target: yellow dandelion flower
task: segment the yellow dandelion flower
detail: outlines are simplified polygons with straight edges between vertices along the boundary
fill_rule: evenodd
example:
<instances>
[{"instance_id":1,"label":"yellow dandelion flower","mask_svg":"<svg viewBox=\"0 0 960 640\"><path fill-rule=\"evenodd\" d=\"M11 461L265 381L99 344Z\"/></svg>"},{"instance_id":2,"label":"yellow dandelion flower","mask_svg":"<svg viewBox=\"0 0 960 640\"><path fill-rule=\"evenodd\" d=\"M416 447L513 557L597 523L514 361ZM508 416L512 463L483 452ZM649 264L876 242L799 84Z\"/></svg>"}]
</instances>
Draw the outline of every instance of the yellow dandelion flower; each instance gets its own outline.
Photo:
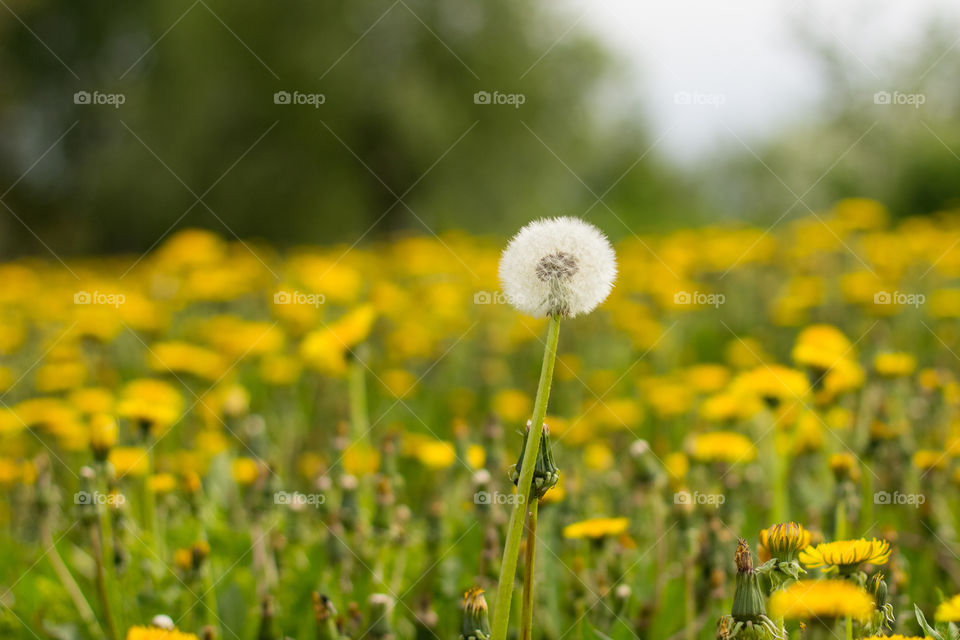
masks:
<instances>
[{"instance_id":1,"label":"yellow dandelion flower","mask_svg":"<svg viewBox=\"0 0 960 640\"><path fill-rule=\"evenodd\" d=\"M98 460L103 460L106 456L108 451L116 444L118 437L118 429L117 424L112 416L105 414L96 414L91 417L89 424L89 438L90 446Z\"/></svg>"},{"instance_id":2,"label":"yellow dandelion flower","mask_svg":"<svg viewBox=\"0 0 960 640\"><path fill-rule=\"evenodd\" d=\"M800 332L791 354L794 362L799 365L819 370L827 370L833 367L841 360L854 357L851 341L838 329L832 325L818 324L809 326Z\"/></svg>"},{"instance_id":3,"label":"yellow dandelion flower","mask_svg":"<svg viewBox=\"0 0 960 640\"><path fill-rule=\"evenodd\" d=\"M525 423L530 417L532 410L532 402L529 396L523 392L515 389L507 389L499 392L495 395L492 402L493 410L502 420L512 423Z\"/></svg>"},{"instance_id":4,"label":"yellow dandelion flower","mask_svg":"<svg viewBox=\"0 0 960 640\"><path fill-rule=\"evenodd\" d=\"M874 599L864 590L847 580L804 580L795 582L783 589L774 592L769 599L769 610L772 616L791 620L830 619L850 617L859 620L866 620L873 614L875 607Z\"/></svg>"},{"instance_id":5,"label":"yellow dandelion flower","mask_svg":"<svg viewBox=\"0 0 960 640\"><path fill-rule=\"evenodd\" d=\"M127 631L126 640L198 640L198 637L192 633L181 632L174 629L169 630L156 627L134 626Z\"/></svg>"},{"instance_id":6,"label":"yellow dandelion flower","mask_svg":"<svg viewBox=\"0 0 960 640\"><path fill-rule=\"evenodd\" d=\"M934 616L936 622L960 622L960 595L955 595L949 599L940 603L937 607Z\"/></svg>"},{"instance_id":7,"label":"yellow dandelion flower","mask_svg":"<svg viewBox=\"0 0 960 640\"><path fill-rule=\"evenodd\" d=\"M912 458L912 462L913 466L920 470L925 471L940 470L945 468L947 464L947 455L939 450L923 449L915 452Z\"/></svg>"},{"instance_id":8,"label":"yellow dandelion flower","mask_svg":"<svg viewBox=\"0 0 960 640\"><path fill-rule=\"evenodd\" d=\"M361 442L357 442L348 446L343 452L342 463L344 470L349 474L358 477L362 477L376 473L379 468L381 460L380 452L375 448L368 444Z\"/></svg>"},{"instance_id":9,"label":"yellow dandelion flower","mask_svg":"<svg viewBox=\"0 0 960 640\"><path fill-rule=\"evenodd\" d=\"M146 475L149 469L149 459L148 452L143 447L115 447L109 451L108 460L113 466L118 477L130 476L137 477L141 477Z\"/></svg>"},{"instance_id":10,"label":"yellow dandelion flower","mask_svg":"<svg viewBox=\"0 0 960 640\"><path fill-rule=\"evenodd\" d=\"M801 371L779 365L763 365L741 374L732 382L731 389L736 393L750 393L762 399L768 406L775 407L786 402L795 403L808 393L810 386L807 376Z\"/></svg>"},{"instance_id":11,"label":"yellow dandelion flower","mask_svg":"<svg viewBox=\"0 0 960 640\"><path fill-rule=\"evenodd\" d=\"M791 559L798 552L810 545L812 534L801 525L793 522L776 524L759 532L759 543L762 551L761 556L774 557L781 559Z\"/></svg>"},{"instance_id":12,"label":"yellow dandelion flower","mask_svg":"<svg viewBox=\"0 0 960 640\"><path fill-rule=\"evenodd\" d=\"M860 473L859 466L857 460L853 454L849 452L842 452L830 456L828 463L831 470L837 478L850 478L854 480L859 479Z\"/></svg>"},{"instance_id":13,"label":"yellow dandelion flower","mask_svg":"<svg viewBox=\"0 0 960 640\"><path fill-rule=\"evenodd\" d=\"M664 466L671 480L676 483L684 480L689 470L689 458L682 452L673 452L664 457Z\"/></svg>"},{"instance_id":14,"label":"yellow dandelion flower","mask_svg":"<svg viewBox=\"0 0 960 640\"><path fill-rule=\"evenodd\" d=\"M486 461L486 450L480 445L473 444L469 446L466 451L466 459L471 468L476 469L483 469Z\"/></svg>"},{"instance_id":15,"label":"yellow dandelion flower","mask_svg":"<svg viewBox=\"0 0 960 640\"><path fill-rule=\"evenodd\" d=\"M139 379L130 382L123 389L117 409L119 415L135 422L143 428L152 430L154 435L170 426L180 418L183 408L183 398L174 387L160 380L148 379Z\"/></svg>"},{"instance_id":16,"label":"yellow dandelion flower","mask_svg":"<svg viewBox=\"0 0 960 640\"><path fill-rule=\"evenodd\" d=\"M614 458L612 450L604 444L600 443L592 443L585 448L584 453L584 462L587 468L596 471L606 471L613 467L614 463Z\"/></svg>"},{"instance_id":17,"label":"yellow dandelion flower","mask_svg":"<svg viewBox=\"0 0 960 640\"><path fill-rule=\"evenodd\" d=\"M821 567L821 571L828 571L836 567L844 574L864 563L875 564L886 564L892 551L888 541L874 538L870 540L863 539L839 541L827 543L822 543L816 546L809 546L801 552L799 558L802 563L809 568Z\"/></svg>"},{"instance_id":18,"label":"yellow dandelion flower","mask_svg":"<svg viewBox=\"0 0 960 640\"><path fill-rule=\"evenodd\" d=\"M114 403L114 396L108 389L100 387L87 387L74 390L68 394L67 398L68 402L81 413L90 415L95 414L112 412Z\"/></svg>"},{"instance_id":19,"label":"yellow dandelion flower","mask_svg":"<svg viewBox=\"0 0 960 640\"><path fill-rule=\"evenodd\" d=\"M879 375L890 378L899 377L905 377L911 375L916 368L917 364L916 358L911 354L903 352L889 352L878 354L874 359L874 368Z\"/></svg>"},{"instance_id":20,"label":"yellow dandelion flower","mask_svg":"<svg viewBox=\"0 0 960 640\"><path fill-rule=\"evenodd\" d=\"M618 518L595 518L582 521L571 524L563 528L562 533L563 537L569 539L599 539L610 536L617 536L626 531L629 523L628 519L624 517Z\"/></svg>"},{"instance_id":21,"label":"yellow dandelion flower","mask_svg":"<svg viewBox=\"0 0 960 640\"><path fill-rule=\"evenodd\" d=\"M693 366L686 370L685 374L688 382L696 391L707 393L713 393L721 390L727 383L730 377L730 372L728 368L722 365L716 364L706 363Z\"/></svg>"},{"instance_id":22,"label":"yellow dandelion flower","mask_svg":"<svg viewBox=\"0 0 960 640\"><path fill-rule=\"evenodd\" d=\"M380 381L392 397L401 399L410 394L415 388L417 383L417 379L412 373L405 369L390 369L380 374Z\"/></svg>"},{"instance_id":23,"label":"yellow dandelion flower","mask_svg":"<svg viewBox=\"0 0 960 640\"><path fill-rule=\"evenodd\" d=\"M267 354L261 359L259 367L259 374L261 379L268 384L276 386L287 386L293 384L300 376L303 367L297 358L280 354Z\"/></svg>"},{"instance_id":24,"label":"yellow dandelion flower","mask_svg":"<svg viewBox=\"0 0 960 640\"><path fill-rule=\"evenodd\" d=\"M455 448L451 443L442 441L426 443L420 447L417 453L417 457L420 462L429 468L434 469L444 469L450 467L454 462L456 458Z\"/></svg>"},{"instance_id":25,"label":"yellow dandelion flower","mask_svg":"<svg viewBox=\"0 0 960 640\"><path fill-rule=\"evenodd\" d=\"M259 476L260 470L260 464L254 459L247 457L238 457L231 462L231 475L238 486L248 486L254 483Z\"/></svg>"},{"instance_id":26,"label":"yellow dandelion flower","mask_svg":"<svg viewBox=\"0 0 960 640\"><path fill-rule=\"evenodd\" d=\"M712 432L694 435L688 442L688 450L692 458L700 462L723 462L733 464L740 462L750 462L756 458L756 450L750 440L741 434L729 431L716 431Z\"/></svg>"},{"instance_id":27,"label":"yellow dandelion flower","mask_svg":"<svg viewBox=\"0 0 960 640\"><path fill-rule=\"evenodd\" d=\"M173 372L190 374L206 380L217 380L221 377L228 366L227 362L221 355L214 351L200 346L178 341L167 341L154 344L150 348L148 354L148 364L151 370L161 373Z\"/></svg>"},{"instance_id":28,"label":"yellow dandelion flower","mask_svg":"<svg viewBox=\"0 0 960 640\"><path fill-rule=\"evenodd\" d=\"M170 473L160 473L149 476L147 480L147 489L155 494L164 494L169 493L176 489L177 483L176 477Z\"/></svg>"}]
</instances>

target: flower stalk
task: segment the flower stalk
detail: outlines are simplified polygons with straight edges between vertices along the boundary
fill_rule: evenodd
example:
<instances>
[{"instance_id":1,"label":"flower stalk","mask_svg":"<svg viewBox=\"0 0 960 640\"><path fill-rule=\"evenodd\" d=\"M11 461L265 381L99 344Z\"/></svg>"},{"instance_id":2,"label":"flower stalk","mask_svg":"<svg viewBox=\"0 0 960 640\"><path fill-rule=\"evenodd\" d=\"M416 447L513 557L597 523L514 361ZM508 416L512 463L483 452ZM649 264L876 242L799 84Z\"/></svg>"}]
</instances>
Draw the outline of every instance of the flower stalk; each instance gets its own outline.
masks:
<instances>
[{"instance_id":1,"label":"flower stalk","mask_svg":"<svg viewBox=\"0 0 960 640\"><path fill-rule=\"evenodd\" d=\"M517 485L517 494L524 497L523 504L518 500L514 505L508 527L497 590L496 606L491 634L491 640L506 640L517 563L528 498L531 494L531 487L536 464L528 464L521 467ZM540 445L556 357L559 337L560 317L554 314L550 318L546 343L532 421L523 455L525 460L535 460Z\"/></svg>"}]
</instances>

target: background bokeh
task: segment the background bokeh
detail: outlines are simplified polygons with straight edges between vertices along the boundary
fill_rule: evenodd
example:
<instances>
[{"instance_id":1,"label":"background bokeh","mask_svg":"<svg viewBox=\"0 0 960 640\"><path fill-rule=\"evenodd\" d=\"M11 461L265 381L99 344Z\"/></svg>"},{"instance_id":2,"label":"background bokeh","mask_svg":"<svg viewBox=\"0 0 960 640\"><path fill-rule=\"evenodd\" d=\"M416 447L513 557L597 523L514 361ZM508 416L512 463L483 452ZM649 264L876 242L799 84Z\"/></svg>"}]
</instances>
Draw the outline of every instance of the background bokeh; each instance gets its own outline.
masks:
<instances>
[{"instance_id":1,"label":"background bokeh","mask_svg":"<svg viewBox=\"0 0 960 640\"><path fill-rule=\"evenodd\" d=\"M738 90L756 80L768 34L749 32L751 20L766 28L755 2L719 11L693 3L688 30L655 8L637 10L617 1L601 8L574 3L492 1L453 6L421 0L292 2L281 9L268 4L247 6L213 0L125 3L5 0L0 11L0 192L0 251L3 255L101 252L144 252L177 227L206 227L228 237L261 238L285 246L306 241L320 243L364 241L405 228L427 233L454 228L504 235L535 215L584 214L617 238L692 222L744 218L765 226L854 195L877 198L899 216L931 212L957 204L960 130L954 118L960 95L954 79L960 62L951 13L932 2L910 39L862 48L853 9L844 20L805 2L775 8L778 55L790 51L781 73L768 69L769 90L744 94ZM810 100L755 136L741 116L784 101L778 75L810 84ZM617 46L617 31L597 25L611 25L654 44L638 53ZM662 21L664 38L688 50L680 66L650 35ZM522 105L476 103L477 92L521 96ZM277 104L276 93L322 95L320 104ZM877 104L877 91L921 97L922 104ZM694 134L709 123L726 135L709 146ZM729 66L709 82L687 69ZM77 91L107 100L119 95L122 104L84 104ZM643 83L646 76L673 75L675 83ZM697 39L712 23L719 32L710 43ZM740 47L755 59L730 57Z\"/></svg>"}]
</instances>

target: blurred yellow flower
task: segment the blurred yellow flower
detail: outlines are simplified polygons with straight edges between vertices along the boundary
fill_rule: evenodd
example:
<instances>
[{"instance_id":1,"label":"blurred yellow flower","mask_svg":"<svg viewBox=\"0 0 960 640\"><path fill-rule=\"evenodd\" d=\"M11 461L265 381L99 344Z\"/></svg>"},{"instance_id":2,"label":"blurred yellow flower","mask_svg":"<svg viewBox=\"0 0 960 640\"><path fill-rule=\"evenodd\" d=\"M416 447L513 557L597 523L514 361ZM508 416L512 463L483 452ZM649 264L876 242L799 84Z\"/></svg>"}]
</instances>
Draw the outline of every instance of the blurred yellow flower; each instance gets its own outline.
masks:
<instances>
[{"instance_id":1,"label":"blurred yellow flower","mask_svg":"<svg viewBox=\"0 0 960 640\"><path fill-rule=\"evenodd\" d=\"M596 471L606 471L613 467L614 463L614 458L613 453L609 447L601 443L590 443L584 451L584 463L587 468Z\"/></svg>"},{"instance_id":2,"label":"blurred yellow flower","mask_svg":"<svg viewBox=\"0 0 960 640\"><path fill-rule=\"evenodd\" d=\"M960 595L955 595L950 598L940 603L937 607L934 616L935 622L951 622L955 623L960 622Z\"/></svg>"},{"instance_id":3,"label":"blurred yellow flower","mask_svg":"<svg viewBox=\"0 0 960 640\"><path fill-rule=\"evenodd\" d=\"M885 377L905 377L911 375L916 368L917 363L915 357L909 353L901 352L889 352L878 354L874 359L874 367L878 374Z\"/></svg>"},{"instance_id":4,"label":"blurred yellow flower","mask_svg":"<svg viewBox=\"0 0 960 640\"><path fill-rule=\"evenodd\" d=\"M723 462L733 464L741 462L750 462L756 458L756 449L750 440L741 434L729 431L716 431L712 432L693 435L688 441L688 452L692 458L700 462Z\"/></svg>"},{"instance_id":5,"label":"blurred yellow flower","mask_svg":"<svg viewBox=\"0 0 960 640\"><path fill-rule=\"evenodd\" d=\"M467 461L471 468L476 470L484 468L486 460L486 450L480 445L473 444L469 446L466 451L466 455Z\"/></svg>"},{"instance_id":6,"label":"blurred yellow flower","mask_svg":"<svg viewBox=\"0 0 960 640\"><path fill-rule=\"evenodd\" d=\"M848 617L858 620L866 620L871 616L875 608L873 598L861 588L848 580L800 580L772 593L769 602L769 610L772 616L793 620L835 619Z\"/></svg>"},{"instance_id":7,"label":"blurred yellow flower","mask_svg":"<svg viewBox=\"0 0 960 640\"><path fill-rule=\"evenodd\" d=\"M818 324L809 326L800 332L792 352L792 358L796 364L818 370L828 370L841 360L851 358L855 355L849 339L838 329L832 325Z\"/></svg>"},{"instance_id":8,"label":"blurred yellow flower","mask_svg":"<svg viewBox=\"0 0 960 640\"><path fill-rule=\"evenodd\" d=\"M147 486L148 490L156 494L165 494L171 492L177 488L177 479L172 473L159 473L150 475L147 479Z\"/></svg>"},{"instance_id":9,"label":"blurred yellow flower","mask_svg":"<svg viewBox=\"0 0 960 640\"><path fill-rule=\"evenodd\" d=\"M532 401L528 395L521 391L514 389L505 389L495 394L492 401L493 410L504 422L525 424L531 415L532 409Z\"/></svg>"},{"instance_id":10,"label":"blurred yellow flower","mask_svg":"<svg viewBox=\"0 0 960 640\"><path fill-rule=\"evenodd\" d=\"M139 379L130 382L123 388L117 409L119 415L135 422L143 429L152 431L156 436L179 419L183 408L183 398L176 389L163 381L151 379Z\"/></svg>"},{"instance_id":11,"label":"blurred yellow flower","mask_svg":"<svg viewBox=\"0 0 960 640\"><path fill-rule=\"evenodd\" d=\"M139 447L115 447L109 452L108 460L113 466L118 477L130 476L137 477L145 476L148 472L149 468L149 455L146 449Z\"/></svg>"},{"instance_id":12,"label":"blurred yellow flower","mask_svg":"<svg viewBox=\"0 0 960 640\"><path fill-rule=\"evenodd\" d=\"M420 443L416 450L416 457L423 465L431 469L444 469L449 467L456 461L456 451L452 443L444 441L437 441L429 439Z\"/></svg>"},{"instance_id":13,"label":"blurred yellow flower","mask_svg":"<svg viewBox=\"0 0 960 640\"><path fill-rule=\"evenodd\" d=\"M348 474L358 477L362 477L376 473L379 468L381 460L380 452L375 448L363 442L356 442L349 445L343 452L341 461L344 469Z\"/></svg>"},{"instance_id":14,"label":"blurred yellow flower","mask_svg":"<svg viewBox=\"0 0 960 640\"><path fill-rule=\"evenodd\" d=\"M255 459L247 457L237 457L231 463L231 474L235 483L240 486L247 486L251 485L256 481L260 474L260 464Z\"/></svg>"},{"instance_id":15,"label":"blurred yellow flower","mask_svg":"<svg viewBox=\"0 0 960 640\"><path fill-rule=\"evenodd\" d=\"M617 518L594 518L578 522L565 526L562 531L563 537L569 539L598 539L606 537L618 535L626 531L629 523L628 519L623 517Z\"/></svg>"},{"instance_id":16,"label":"blurred yellow flower","mask_svg":"<svg viewBox=\"0 0 960 640\"><path fill-rule=\"evenodd\" d=\"M152 344L148 353L148 365L154 372L165 373L170 372L184 374L190 374L203 379L214 381L219 379L227 369L228 365L222 357L216 352L206 348L180 341L169 341Z\"/></svg>"},{"instance_id":17,"label":"blurred yellow flower","mask_svg":"<svg viewBox=\"0 0 960 640\"><path fill-rule=\"evenodd\" d=\"M912 458L912 462L913 466L922 471L928 471L944 469L947 464L947 453L938 450L924 449L915 452Z\"/></svg>"}]
</instances>

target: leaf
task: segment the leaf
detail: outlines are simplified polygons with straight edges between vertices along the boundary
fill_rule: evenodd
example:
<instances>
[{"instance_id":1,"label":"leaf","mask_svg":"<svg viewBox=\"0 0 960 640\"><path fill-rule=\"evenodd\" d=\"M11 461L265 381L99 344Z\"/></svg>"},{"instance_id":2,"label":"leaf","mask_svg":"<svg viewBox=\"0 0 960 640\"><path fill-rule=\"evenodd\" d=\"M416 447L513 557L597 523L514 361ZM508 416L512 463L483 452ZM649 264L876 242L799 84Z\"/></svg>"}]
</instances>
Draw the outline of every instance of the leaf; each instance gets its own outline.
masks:
<instances>
[{"instance_id":1,"label":"leaf","mask_svg":"<svg viewBox=\"0 0 960 640\"><path fill-rule=\"evenodd\" d=\"M938 640L944 640L942 635L928 624L923 613L920 609L918 605L915 604L915 614L918 622L925 633L927 635Z\"/></svg>"}]
</instances>

